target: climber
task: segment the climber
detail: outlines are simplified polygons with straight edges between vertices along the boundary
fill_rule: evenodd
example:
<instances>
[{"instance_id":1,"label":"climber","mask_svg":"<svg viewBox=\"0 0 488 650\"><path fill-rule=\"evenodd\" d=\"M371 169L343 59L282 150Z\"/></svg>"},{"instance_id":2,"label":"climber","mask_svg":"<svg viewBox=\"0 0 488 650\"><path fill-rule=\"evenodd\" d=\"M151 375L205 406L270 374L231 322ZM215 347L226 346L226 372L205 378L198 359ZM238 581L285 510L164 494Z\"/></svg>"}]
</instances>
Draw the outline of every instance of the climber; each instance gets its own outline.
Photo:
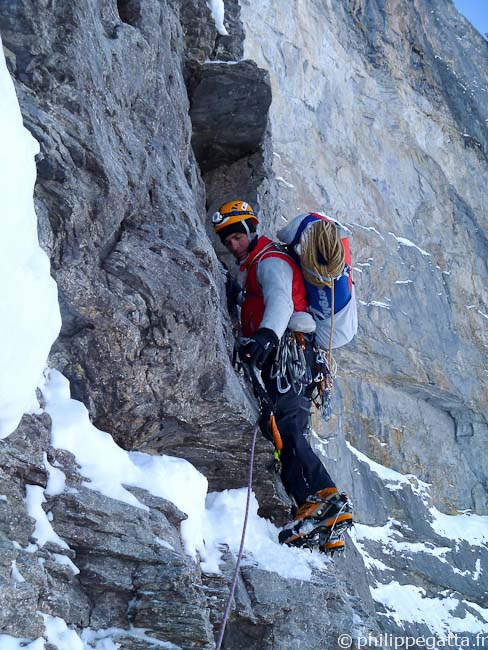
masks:
<instances>
[{"instance_id":1,"label":"climber","mask_svg":"<svg viewBox=\"0 0 488 650\"><path fill-rule=\"evenodd\" d=\"M221 206L212 219L214 229L223 244L236 259L244 278L244 288L241 309L241 336L238 346L239 359L250 368L259 370L284 445L280 457L282 483L296 508L293 520L279 534L280 543L299 546L309 545L318 538L321 551L343 550L343 531L352 524L352 508L347 496L339 493L329 474L310 446L307 439L315 374L320 354L314 344L315 321L307 310L307 299L300 268L280 245L265 236L258 236L256 230L258 220L251 206L243 201L230 201ZM261 404L261 431L270 438L265 405ZM288 354L295 365L285 360Z\"/></svg>"}]
</instances>

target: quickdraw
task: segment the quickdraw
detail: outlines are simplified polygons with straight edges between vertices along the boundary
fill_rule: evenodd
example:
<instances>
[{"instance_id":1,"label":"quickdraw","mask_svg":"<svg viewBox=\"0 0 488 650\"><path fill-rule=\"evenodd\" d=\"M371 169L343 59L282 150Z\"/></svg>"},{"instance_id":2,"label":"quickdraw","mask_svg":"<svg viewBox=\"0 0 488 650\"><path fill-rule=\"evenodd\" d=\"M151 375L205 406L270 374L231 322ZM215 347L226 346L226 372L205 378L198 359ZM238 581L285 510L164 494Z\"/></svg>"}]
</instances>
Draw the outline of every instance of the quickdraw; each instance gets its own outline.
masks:
<instances>
[{"instance_id":1,"label":"quickdraw","mask_svg":"<svg viewBox=\"0 0 488 650\"><path fill-rule=\"evenodd\" d=\"M307 343L304 333L287 330L280 341L274 362L270 372L270 377L276 380L278 393L285 394L291 389L298 394L305 393L312 401L326 421L331 417L331 397L333 386L333 375L330 371L326 353L314 346L314 361L312 365L308 364L305 354ZM261 415L267 418L268 427L275 449L273 454L275 471L281 473L281 455L283 444L273 411L274 407L261 379L256 367L238 361L238 345L234 350L234 365L242 369L246 377L251 384L255 395L258 400Z\"/></svg>"},{"instance_id":2,"label":"quickdraw","mask_svg":"<svg viewBox=\"0 0 488 650\"><path fill-rule=\"evenodd\" d=\"M273 437L273 442L275 446L274 455L273 453L274 461L274 468L277 473L281 473L282 466L281 459L281 454L283 447L283 442L276 421L275 417L273 413L270 414L269 422Z\"/></svg>"},{"instance_id":3,"label":"quickdraw","mask_svg":"<svg viewBox=\"0 0 488 650\"><path fill-rule=\"evenodd\" d=\"M331 398L333 387L333 381L334 375L331 371L328 364L327 357L322 350L316 349L313 383L313 389L311 395L312 401L321 414L325 421L329 421L331 414Z\"/></svg>"},{"instance_id":4,"label":"quickdraw","mask_svg":"<svg viewBox=\"0 0 488 650\"><path fill-rule=\"evenodd\" d=\"M278 392L284 394L293 388L294 392L301 394L309 386L312 381L312 373L306 361L305 354L306 343L303 333L293 332L287 330L281 339L273 366L270 373L271 378L276 379Z\"/></svg>"},{"instance_id":5,"label":"quickdraw","mask_svg":"<svg viewBox=\"0 0 488 650\"><path fill-rule=\"evenodd\" d=\"M330 369L327 353L314 346L314 359L312 367L307 363L305 352L307 343L304 334L300 332L292 332L287 330L281 339L270 375L277 383L278 392L285 393L292 389L299 395L305 391L326 421L331 417L331 398L335 373Z\"/></svg>"}]
</instances>

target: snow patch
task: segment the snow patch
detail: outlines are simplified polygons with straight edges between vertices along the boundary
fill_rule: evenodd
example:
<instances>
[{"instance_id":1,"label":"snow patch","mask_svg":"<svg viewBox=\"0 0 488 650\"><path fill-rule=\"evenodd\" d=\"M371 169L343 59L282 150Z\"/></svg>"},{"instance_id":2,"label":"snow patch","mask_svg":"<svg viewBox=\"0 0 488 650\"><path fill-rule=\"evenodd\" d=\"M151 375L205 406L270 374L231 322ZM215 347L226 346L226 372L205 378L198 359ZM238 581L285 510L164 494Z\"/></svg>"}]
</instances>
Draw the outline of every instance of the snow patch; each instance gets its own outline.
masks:
<instances>
[{"instance_id":1,"label":"snow patch","mask_svg":"<svg viewBox=\"0 0 488 650\"><path fill-rule=\"evenodd\" d=\"M165 540L162 539L158 537L155 537L155 540L157 544L164 548L168 550L175 551L175 547Z\"/></svg>"},{"instance_id":2,"label":"snow patch","mask_svg":"<svg viewBox=\"0 0 488 650\"><path fill-rule=\"evenodd\" d=\"M355 222L351 222L351 225L353 225L358 227L364 230L372 232L377 235L383 240L385 240L385 239L381 233L374 227L368 227Z\"/></svg>"},{"instance_id":3,"label":"snow patch","mask_svg":"<svg viewBox=\"0 0 488 650\"><path fill-rule=\"evenodd\" d=\"M79 575L80 571L70 558L64 555L57 553L52 554L58 564L69 567L74 575Z\"/></svg>"},{"instance_id":4,"label":"snow patch","mask_svg":"<svg viewBox=\"0 0 488 650\"><path fill-rule=\"evenodd\" d=\"M268 521L258 516L258 503L253 493L250 503L250 510L244 548L243 565L256 565L265 570L274 572L287 579L311 580L313 570L322 568L330 561L316 551L304 553L301 549L283 546L278 543L278 529ZM204 528L206 546L213 549L213 553L208 555L206 562L202 563L202 569L207 573L220 573L220 557L219 546L223 544L229 547L232 552L237 554L240 543L246 503L247 489L243 488L208 494L207 509Z\"/></svg>"},{"instance_id":5,"label":"snow patch","mask_svg":"<svg viewBox=\"0 0 488 650\"><path fill-rule=\"evenodd\" d=\"M228 32L224 24L224 17L225 13L224 0L207 0L207 5L210 10L218 32L221 35L228 35Z\"/></svg>"},{"instance_id":6,"label":"snow patch","mask_svg":"<svg viewBox=\"0 0 488 650\"><path fill-rule=\"evenodd\" d=\"M0 39L0 194L2 202L2 211L0 233L0 303L1 307L0 334L0 438L6 437L15 430L23 414L34 407L38 408L35 391L51 346L59 332L61 324L56 285L50 276L49 259L38 243L37 220L34 208L33 192L36 175L35 155L39 152L39 144L24 127L13 84L7 69Z\"/></svg>"},{"instance_id":7,"label":"snow patch","mask_svg":"<svg viewBox=\"0 0 488 650\"><path fill-rule=\"evenodd\" d=\"M137 452L128 452L119 447L108 433L99 430L91 423L87 409L83 404L70 398L69 381L57 370L49 369L45 374L45 381L41 388L46 402L46 411L52 419L52 443L54 447L68 450L73 454L81 468L80 473L89 480L84 485L105 495L145 510L149 509L124 487L133 486L145 489L154 495L171 501L189 517L181 525L181 532L186 551L195 559L198 550L204 557L205 551L202 540L202 522L208 483L206 478L185 460L167 456L153 456Z\"/></svg>"},{"instance_id":8,"label":"snow patch","mask_svg":"<svg viewBox=\"0 0 488 650\"><path fill-rule=\"evenodd\" d=\"M413 585L402 585L394 581L388 584L372 587L371 592L374 600L382 604L389 612L383 615L394 620L400 626L405 622L424 623L432 633L442 636L455 632L464 632L479 633L486 632L486 625L488 621L488 610L480 608L473 608L480 613L478 618L466 610L464 618L457 617L453 613L459 605L459 600L451 596L447 596L443 598L428 598L424 589ZM471 602L466 604L471 606Z\"/></svg>"},{"instance_id":9,"label":"snow patch","mask_svg":"<svg viewBox=\"0 0 488 650\"><path fill-rule=\"evenodd\" d=\"M81 638L84 643L84 650L117 650L120 646L116 639L122 637L127 637L144 641L151 644L153 646L170 650L181 650L180 647L175 645L170 642L163 641L149 635L150 630L143 628L131 628L127 630L116 628L110 628L95 630L88 628L82 631Z\"/></svg>"},{"instance_id":10,"label":"snow patch","mask_svg":"<svg viewBox=\"0 0 488 650\"><path fill-rule=\"evenodd\" d=\"M481 567L481 560L478 558L476 561L475 568L475 572L473 576L473 580L476 581L478 581L483 571Z\"/></svg>"},{"instance_id":11,"label":"snow patch","mask_svg":"<svg viewBox=\"0 0 488 650\"><path fill-rule=\"evenodd\" d=\"M399 237L393 233L389 232L390 235L401 245L409 247L412 247L418 250L422 255L427 256L431 256L431 254L421 248L408 239L403 237Z\"/></svg>"},{"instance_id":12,"label":"snow patch","mask_svg":"<svg viewBox=\"0 0 488 650\"><path fill-rule=\"evenodd\" d=\"M391 306L384 302L375 300L368 302L359 299L358 303L364 306L371 306L383 308L388 310L392 307Z\"/></svg>"},{"instance_id":13,"label":"snow patch","mask_svg":"<svg viewBox=\"0 0 488 650\"><path fill-rule=\"evenodd\" d=\"M382 308L389 310L391 306L386 303L381 301L373 300L368 303L368 306L374 306Z\"/></svg>"},{"instance_id":14,"label":"snow patch","mask_svg":"<svg viewBox=\"0 0 488 650\"><path fill-rule=\"evenodd\" d=\"M48 474L48 481L47 486L44 493L50 496L55 496L61 494L65 490L66 477L64 473L59 469L55 467L50 464L47 458L47 454L45 451L43 454L44 461L44 465Z\"/></svg>"},{"instance_id":15,"label":"snow patch","mask_svg":"<svg viewBox=\"0 0 488 650\"><path fill-rule=\"evenodd\" d=\"M473 514L446 515L435 508L431 506L430 510L432 517L430 524L436 533L451 540L455 540L458 544L462 542L466 542L472 546L488 546L488 516L484 516Z\"/></svg>"},{"instance_id":16,"label":"snow patch","mask_svg":"<svg viewBox=\"0 0 488 650\"><path fill-rule=\"evenodd\" d=\"M36 523L32 537L36 539L39 546L42 546L48 542L52 542L62 548L69 548L65 541L59 537L52 527L47 515L41 505L46 502L42 486L34 485L27 485L25 498L28 514L35 519Z\"/></svg>"},{"instance_id":17,"label":"snow patch","mask_svg":"<svg viewBox=\"0 0 488 650\"><path fill-rule=\"evenodd\" d=\"M365 552L364 540L373 541L378 544L381 544L381 553L388 555L394 555L411 556L422 553L435 557L442 562L451 566L449 561L446 559L446 555L452 551L449 547L437 547L432 544L428 544L420 542L413 543L405 541L399 529L403 526L397 521L391 518L387 523L382 526L372 526L364 524L355 524L355 530L356 540L362 552ZM450 567L456 572L461 573L453 567ZM465 575L472 575L469 571Z\"/></svg>"},{"instance_id":18,"label":"snow patch","mask_svg":"<svg viewBox=\"0 0 488 650\"><path fill-rule=\"evenodd\" d=\"M404 475L396 471L386 467L376 462L358 450L353 447L350 443L346 441L347 448L362 462L366 463L372 472L379 476L384 483L386 488L393 491L399 490L406 486L410 487L414 493L421 497L424 502L428 495L429 484L422 481L415 476L410 474Z\"/></svg>"},{"instance_id":19,"label":"snow patch","mask_svg":"<svg viewBox=\"0 0 488 650\"><path fill-rule=\"evenodd\" d=\"M41 614L44 620L45 634L48 642L55 646L60 650L85 650L84 645L81 639L75 631L69 628L63 619L42 613ZM105 650L116 650L117 646L108 646Z\"/></svg>"},{"instance_id":20,"label":"snow patch","mask_svg":"<svg viewBox=\"0 0 488 650\"><path fill-rule=\"evenodd\" d=\"M282 183L284 185L289 188L294 189L294 185L284 179L283 177L279 176L275 178L277 181Z\"/></svg>"},{"instance_id":21,"label":"snow patch","mask_svg":"<svg viewBox=\"0 0 488 650\"><path fill-rule=\"evenodd\" d=\"M17 583L21 583L25 582L25 579L21 574L17 567L16 561L14 559L11 564L11 579Z\"/></svg>"},{"instance_id":22,"label":"snow patch","mask_svg":"<svg viewBox=\"0 0 488 650\"><path fill-rule=\"evenodd\" d=\"M19 638L4 634L0 634L0 646L1 650L45 650L45 640L41 638L36 639L35 641L31 641L28 639Z\"/></svg>"}]
</instances>

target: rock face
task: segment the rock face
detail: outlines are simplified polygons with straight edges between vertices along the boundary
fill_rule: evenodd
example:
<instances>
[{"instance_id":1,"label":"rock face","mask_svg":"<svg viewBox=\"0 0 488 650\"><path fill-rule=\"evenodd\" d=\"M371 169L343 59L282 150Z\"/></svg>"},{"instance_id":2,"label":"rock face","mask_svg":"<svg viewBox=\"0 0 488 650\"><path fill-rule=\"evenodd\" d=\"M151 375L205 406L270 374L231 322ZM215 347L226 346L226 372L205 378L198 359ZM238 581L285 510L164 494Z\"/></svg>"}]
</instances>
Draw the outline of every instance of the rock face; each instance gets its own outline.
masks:
<instances>
[{"instance_id":1,"label":"rock face","mask_svg":"<svg viewBox=\"0 0 488 650\"><path fill-rule=\"evenodd\" d=\"M44 416L25 416L16 432L2 442L0 450L0 549L0 632L11 636L34 639L44 635L44 617L64 620L71 629L90 631L92 639L109 637L124 650L152 650L164 642L185 650L214 648L214 635L219 629L235 563L234 557L224 550L221 576L202 575L198 564L184 553L178 525L187 517L171 503L139 489L130 488L146 510L109 498L89 488L79 473L74 457L68 452L50 447L49 438L50 420ZM281 650L293 650L299 638L309 648L333 647L339 633L358 629L358 615L364 632L376 633L373 604L365 583L350 581L347 590L331 563L316 573L311 581L285 580L277 574L248 563L242 568L224 648L273 648L278 638ZM34 488L49 522L39 529L39 515L23 496ZM67 476L62 492L49 488L49 477L53 469ZM312 610L313 622L304 629L302 621ZM353 554L350 561L361 570L363 560ZM318 606L310 605L311 596Z\"/></svg>"},{"instance_id":2,"label":"rock face","mask_svg":"<svg viewBox=\"0 0 488 650\"><path fill-rule=\"evenodd\" d=\"M360 332L354 343L336 354L340 369L335 388L334 417L315 442L337 482L353 495L360 524L345 561L316 574L310 583L282 579L253 565L242 568L224 648L334 648L340 631L356 637L384 630L406 635L380 595L381 585L417 586L428 598L440 590L462 626L486 608L486 546L452 541L435 527L431 506L450 514L465 510L488 514L486 350L487 288L487 44L454 9L451 0L348 0L338 3L281 1L279 13L272 1L225 0L226 37L218 34L205 0L75 0L67 4L19 0L1 9L0 30L25 122L41 145L36 196L40 234L60 290L63 330L49 361L71 381L73 396L86 404L97 427L110 432L123 448L184 456L207 476L212 490L244 485L249 433L256 415L251 399L229 364L231 346L221 261L231 264L209 230L206 214L236 195L256 205L268 230L304 210L323 210L343 220L352 232L356 287L360 301ZM179 532L181 514L169 503L138 491L148 512L112 500L84 487L72 456L50 447L48 420L30 415L0 449L0 623L0 632L33 640L44 632L43 616L60 617L75 629L118 630L112 638L126 650L153 649L161 639L182 648L211 648L220 620L235 559L224 551L221 577L202 576L198 564L183 553ZM258 445L255 488L264 513L279 522L284 516L269 470L269 445L263 439ZM380 464L430 483L429 497L410 480L397 483L382 479L344 443L344 438ZM39 541L25 499L26 491L50 514L54 538ZM69 480L62 494L48 493L48 462L60 467ZM432 630L421 624L407 629L414 637ZM391 541L373 541L380 528Z\"/></svg>"},{"instance_id":3,"label":"rock face","mask_svg":"<svg viewBox=\"0 0 488 650\"><path fill-rule=\"evenodd\" d=\"M406 476L392 472L369 460L359 452L351 453L343 438L331 438L326 441L317 442L332 471L340 469L344 487L355 497L355 502L361 504L356 513L362 523L356 523L352 537L366 564L368 580L379 617L379 623L383 632L398 638L409 636L416 638L437 635L442 638L453 632L463 637L475 648L476 642L475 629L484 630L486 626L486 596L488 585L486 572L488 547L477 539L486 530L486 520L477 524L465 517L459 529L452 518L442 514L433 507L431 487L411 475ZM404 617L403 603L417 614L413 617ZM429 608L436 613L433 617L428 614Z\"/></svg>"},{"instance_id":4,"label":"rock face","mask_svg":"<svg viewBox=\"0 0 488 650\"><path fill-rule=\"evenodd\" d=\"M15 78L26 125L40 142L37 195L41 242L51 255L52 270L59 288L63 323L62 332L50 361L70 379L73 396L86 403L98 428L109 431L123 447L185 456L205 472L215 488L241 485L245 477L246 440L255 415L228 361L231 345L224 307L223 276L205 229L205 193L191 145L191 130L184 74L213 51L217 34L206 3L163 3L155 1L143 3L83 2L49 8L26 1L4 8L0 27L12 73ZM243 65L250 79L260 75L264 89L261 122L270 99L265 73L250 63ZM209 450L218 445L229 461L222 465ZM253 128L251 150L256 150L259 129ZM268 459L267 443L261 442L260 457ZM185 50L185 38L193 44Z\"/></svg>"},{"instance_id":5,"label":"rock face","mask_svg":"<svg viewBox=\"0 0 488 650\"><path fill-rule=\"evenodd\" d=\"M211 648L213 638L204 596L201 590L201 576L195 564L182 550L178 524L187 517L170 503L137 489L137 498L148 507L147 511L113 500L83 486L71 453L49 449L49 419L26 416L16 432L3 443L1 451L2 467L7 467L10 476L1 476L0 490L5 500L0 501L4 516L1 521L0 536L2 546L0 588L2 633L31 639L41 636L44 630L42 614L63 619L70 626L100 630L108 627L121 628L116 637L122 648L133 648L129 627L150 629L155 639L171 640L181 648ZM59 542L43 542L32 518L27 514L23 497L25 486L47 488L48 463L54 465L68 477L62 494L47 496L43 508L50 516ZM154 647L149 638L139 646L150 649ZM124 629L128 639L123 640Z\"/></svg>"}]
</instances>

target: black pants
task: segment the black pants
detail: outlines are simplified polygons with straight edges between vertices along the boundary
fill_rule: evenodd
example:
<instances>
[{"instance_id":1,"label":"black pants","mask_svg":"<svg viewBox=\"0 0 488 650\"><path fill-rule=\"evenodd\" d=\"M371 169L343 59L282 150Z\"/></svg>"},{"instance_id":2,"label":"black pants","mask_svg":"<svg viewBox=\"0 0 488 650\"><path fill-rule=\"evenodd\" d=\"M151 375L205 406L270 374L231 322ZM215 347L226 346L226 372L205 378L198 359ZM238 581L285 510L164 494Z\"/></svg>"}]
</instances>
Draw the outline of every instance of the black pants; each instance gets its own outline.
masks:
<instances>
[{"instance_id":1,"label":"black pants","mask_svg":"<svg viewBox=\"0 0 488 650\"><path fill-rule=\"evenodd\" d=\"M286 491L296 502L299 507L313 494L322 489L335 486L329 474L307 441L306 434L308 428L311 405L311 401L303 392L299 394L291 388L287 393L278 393L276 379L270 377L272 361L263 367L262 378L268 393L274 405L274 413L277 425L283 441L281 478ZM313 352L310 344L306 355L309 362L313 357Z\"/></svg>"}]
</instances>

